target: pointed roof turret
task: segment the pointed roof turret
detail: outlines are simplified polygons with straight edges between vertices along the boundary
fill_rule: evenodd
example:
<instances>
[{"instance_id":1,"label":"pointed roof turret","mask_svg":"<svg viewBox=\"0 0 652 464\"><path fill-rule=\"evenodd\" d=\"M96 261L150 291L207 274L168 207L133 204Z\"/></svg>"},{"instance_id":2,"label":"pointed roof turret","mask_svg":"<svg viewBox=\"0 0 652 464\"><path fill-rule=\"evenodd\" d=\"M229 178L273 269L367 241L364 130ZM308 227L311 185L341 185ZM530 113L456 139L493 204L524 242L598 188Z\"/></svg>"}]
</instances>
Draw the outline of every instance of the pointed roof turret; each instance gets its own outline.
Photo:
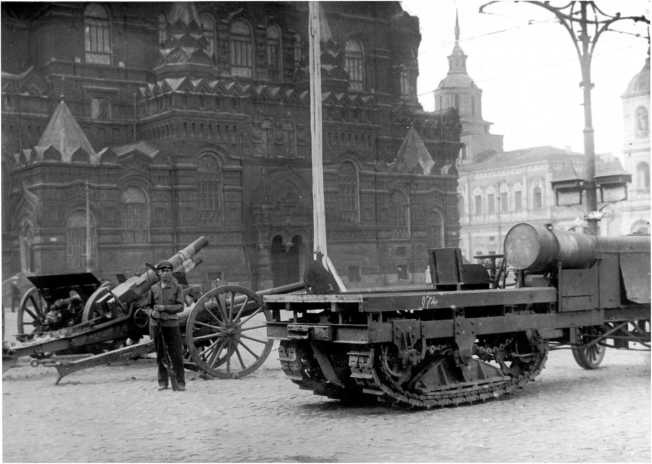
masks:
<instances>
[{"instance_id":1,"label":"pointed roof turret","mask_svg":"<svg viewBox=\"0 0 652 464\"><path fill-rule=\"evenodd\" d=\"M455 30L454 28L455 42L451 55L448 56L449 66L449 70L447 76L440 82L439 87L475 87L475 84L467 73L466 64L466 60L467 56L463 51L459 43L460 33L459 16L456 9Z\"/></svg>"},{"instance_id":2,"label":"pointed roof turret","mask_svg":"<svg viewBox=\"0 0 652 464\"><path fill-rule=\"evenodd\" d=\"M419 165L424 175L429 175L435 163L424 142L414 127L410 127L396 155L397 169L400 171L413 172Z\"/></svg>"},{"instance_id":3,"label":"pointed roof turret","mask_svg":"<svg viewBox=\"0 0 652 464\"><path fill-rule=\"evenodd\" d=\"M194 20L196 26L200 29L200 20L193 2L174 2L171 7L168 17L168 22L173 25L179 21L188 27Z\"/></svg>"},{"instance_id":4,"label":"pointed roof turret","mask_svg":"<svg viewBox=\"0 0 652 464\"><path fill-rule=\"evenodd\" d=\"M199 17L193 2L174 2L170 8L166 24L168 35L167 41L161 45L159 64L154 70L158 78L186 76L201 77L214 77L217 72L212 63L212 58L206 54L208 41L204 34Z\"/></svg>"},{"instance_id":5,"label":"pointed roof turret","mask_svg":"<svg viewBox=\"0 0 652 464\"><path fill-rule=\"evenodd\" d=\"M61 160L65 162L70 162L73 154L77 152L80 148L90 156L95 156L96 153L82 129L70 111L64 100L61 101L54 112L39 141L37 146L45 148L50 146L58 150L61 155Z\"/></svg>"}]
</instances>

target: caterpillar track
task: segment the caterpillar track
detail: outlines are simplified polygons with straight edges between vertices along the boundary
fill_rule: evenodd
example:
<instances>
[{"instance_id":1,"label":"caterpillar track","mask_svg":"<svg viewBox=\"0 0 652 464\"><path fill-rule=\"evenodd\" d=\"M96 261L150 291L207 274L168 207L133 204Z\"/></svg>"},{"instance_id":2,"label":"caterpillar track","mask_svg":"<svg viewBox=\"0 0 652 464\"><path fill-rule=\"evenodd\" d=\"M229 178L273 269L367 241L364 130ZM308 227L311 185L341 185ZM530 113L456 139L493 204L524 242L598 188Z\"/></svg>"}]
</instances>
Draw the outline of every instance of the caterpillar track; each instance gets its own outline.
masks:
<instances>
[{"instance_id":1,"label":"caterpillar track","mask_svg":"<svg viewBox=\"0 0 652 464\"><path fill-rule=\"evenodd\" d=\"M327 379L315 357L310 343L303 341L285 340L280 343L279 356L284 373L301 388L310 390L317 394L343 400L374 400L390 405L425 409L470 404L495 399L510 393L531 381L542 371L547 357L547 347L542 342L527 342L523 335L516 344L511 340L489 346L475 345L475 356L461 365L456 362L456 352L450 347L437 347L417 365L402 367L394 346L390 344L354 347L344 352L348 362L347 370L336 369L340 382L339 386ZM522 353L525 341L527 353Z\"/></svg>"}]
</instances>

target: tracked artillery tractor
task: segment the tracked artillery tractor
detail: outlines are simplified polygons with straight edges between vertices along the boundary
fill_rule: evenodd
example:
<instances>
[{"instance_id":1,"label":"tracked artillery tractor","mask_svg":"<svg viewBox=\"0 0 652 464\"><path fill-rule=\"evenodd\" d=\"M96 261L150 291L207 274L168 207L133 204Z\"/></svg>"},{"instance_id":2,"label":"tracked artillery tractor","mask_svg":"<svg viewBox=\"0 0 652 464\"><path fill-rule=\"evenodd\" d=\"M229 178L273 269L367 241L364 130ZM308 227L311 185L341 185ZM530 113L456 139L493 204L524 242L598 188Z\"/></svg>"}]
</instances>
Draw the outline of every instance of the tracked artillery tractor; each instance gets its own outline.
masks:
<instances>
[{"instance_id":1,"label":"tracked artillery tractor","mask_svg":"<svg viewBox=\"0 0 652 464\"><path fill-rule=\"evenodd\" d=\"M376 399L384 403L421 408L467 404L501 397L533 380L544 367L549 349L571 349L578 364L587 370L599 367L605 348L650 349L650 236L606 238L553 230L524 223L513 227L504 238L505 268L516 271L516 282L510 287L497 273L491 277L480 264L463 264L459 248L434 249L429 251L432 284L415 287L394 287L326 294L267 295L263 297L265 308L272 315L267 327L268 338L280 340L279 356L282 369L292 382L317 394L340 399Z\"/></svg>"}]
</instances>

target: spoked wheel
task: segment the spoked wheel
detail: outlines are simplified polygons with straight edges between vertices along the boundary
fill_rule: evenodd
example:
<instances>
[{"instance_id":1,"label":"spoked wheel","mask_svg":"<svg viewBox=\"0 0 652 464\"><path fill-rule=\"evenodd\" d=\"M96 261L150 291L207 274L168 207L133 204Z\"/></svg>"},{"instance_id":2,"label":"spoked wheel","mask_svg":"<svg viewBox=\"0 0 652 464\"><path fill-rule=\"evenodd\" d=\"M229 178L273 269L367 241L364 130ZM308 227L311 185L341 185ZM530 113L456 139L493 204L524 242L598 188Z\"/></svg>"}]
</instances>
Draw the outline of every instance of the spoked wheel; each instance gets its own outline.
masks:
<instances>
[{"instance_id":1,"label":"spoked wheel","mask_svg":"<svg viewBox=\"0 0 652 464\"><path fill-rule=\"evenodd\" d=\"M111 290L111 282L103 282L90 296L85 303L82 314L81 321L93 324L104 322L117 315L111 313L111 309L103 303L104 299L110 296ZM109 341L91 344L86 347L87 351L99 353L107 349L110 350L120 347L125 341L125 339L118 339ZM119 305L119 313L126 313L127 309Z\"/></svg>"},{"instance_id":2,"label":"spoked wheel","mask_svg":"<svg viewBox=\"0 0 652 464\"><path fill-rule=\"evenodd\" d=\"M266 321L270 319L270 313L263 309L261 297L249 289L238 286L222 286L209 291L198 300L189 315L186 324L186 340L189 356L199 369L214 377L223 378L240 378L254 371L265 361L271 350L274 341L266 339Z\"/></svg>"},{"instance_id":3,"label":"spoked wheel","mask_svg":"<svg viewBox=\"0 0 652 464\"><path fill-rule=\"evenodd\" d=\"M584 327L576 329L578 332L578 340L583 343L587 343L585 345L573 346L572 349L573 356L577 364L584 369L590 370L598 368L605 356L606 352L606 347L597 343L591 344L587 344L601 335L601 328L598 326L595 327Z\"/></svg>"},{"instance_id":4,"label":"spoked wheel","mask_svg":"<svg viewBox=\"0 0 652 464\"><path fill-rule=\"evenodd\" d=\"M84 306L82 316L82 322L86 322L95 319L100 319L105 316L105 312L101 306L100 300L110 292L110 282L103 282L89 297Z\"/></svg>"},{"instance_id":5,"label":"spoked wheel","mask_svg":"<svg viewBox=\"0 0 652 464\"><path fill-rule=\"evenodd\" d=\"M17 318L17 326L18 334L17 338L21 341L31 340L34 336L41 334L45 329L45 315L47 308L47 304L37 288L32 286L22 297L19 308Z\"/></svg>"}]
</instances>

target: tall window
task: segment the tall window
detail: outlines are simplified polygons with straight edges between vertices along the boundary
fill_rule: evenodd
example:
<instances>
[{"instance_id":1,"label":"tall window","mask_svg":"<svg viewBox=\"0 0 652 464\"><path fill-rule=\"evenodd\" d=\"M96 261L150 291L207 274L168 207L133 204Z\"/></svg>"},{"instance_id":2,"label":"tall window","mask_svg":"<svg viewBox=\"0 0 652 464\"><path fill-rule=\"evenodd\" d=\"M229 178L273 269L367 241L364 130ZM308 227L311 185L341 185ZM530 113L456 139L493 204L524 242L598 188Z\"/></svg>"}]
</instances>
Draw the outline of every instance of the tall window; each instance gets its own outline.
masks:
<instances>
[{"instance_id":1,"label":"tall window","mask_svg":"<svg viewBox=\"0 0 652 464\"><path fill-rule=\"evenodd\" d=\"M90 107L91 118L95 120L111 120L111 103L108 97L95 96L90 99L91 109Z\"/></svg>"},{"instance_id":2,"label":"tall window","mask_svg":"<svg viewBox=\"0 0 652 464\"><path fill-rule=\"evenodd\" d=\"M362 90L364 86L364 58L362 46L358 41L352 40L346 41L345 50L345 70L349 77L349 88L355 90Z\"/></svg>"},{"instance_id":3,"label":"tall window","mask_svg":"<svg viewBox=\"0 0 652 464\"><path fill-rule=\"evenodd\" d=\"M86 268L86 254L90 251L91 259L97 260L95 223L92 217L88 218L90 221L90 250L87 249L86 235L87 229L87 216L85 211L76 211L71 214L66 223L66 263L68 268L76 270L82 270Z\"/></svg>"},{"instance_id":4,"label":"tall window","mask_svg":"<svg viewBox=\"0 0 652 464\"><path fill-rule=\"evenodd\" d=\"M158 39L159 45L163 45L166 42L167 38L167 20L165 15L161 13L158 17Z\"/></svg>"},{"instance_id":5,"label":"tall window","mask_svg":"<svg viewBox=\"0 0 652 464\"><path fill-rule=\"evenodd\" d=\"M358 182L356 168L351 162L344 162L340 168L338 178L338 201L340 210L344 219L348 221L356 222L358 217Z\"/></svg>"},{"instance_id":6,"label":"tall window","mask_svg":"<svg viewBox=\"0 0 652 464\"><path fill-rule=\"evenodd\" d=\"M396 235L400 237L407 237L409 234L409 223L410 211L408 197L403 192L397 191L393 191L391 198L391 210L390 212L392 220L392 224L395 228Z\"/></svg>"},{"instance_id":7,"label":"tall window","mask_svg":"<svg viewBox=\"0 0 652 464\"><path fill-rule=\"evenodd\" d=\"M231 25L230 32L231 75L236 76L251 78L253 74L253 49L251 33L249 26L244 22L240 21L236 21Z\"/></svg>"},{"instance_id":8,"label":"tall window","mask_svg":"<svg viewBox=\"0 0 652 464\"><path fill-rule=\"evenodd\" d=\"M533 209L541 209L543 206L542 192L541 188L538 186L534 188L533 193Z\"/></svg>"},{"instance_id":9,"label":"tall window","mask_svg":"<svg viewBox=\"0 0 652 464\"><path fill-rule=\"evenodd\" d=\"M648 112L646 108L641 106L636 109L636 123L635 132L636 136L641 138L643 137L647 137L649 133L649 127Z\"/></svg>"},{"instance_id":10,"label":"tall window","mask_svg":"<svg viewBox=\"0 0 652 464\"><path fill-rule=\"evenodd\" d=\"M504 212L502 213L508 212L508 193L506 192L501 192L500 195L500 212Z\"/></svg>"},{"instance_id":11,"label":"tall window","mask_svg":"<svg viewBox=\"0 0 652 464\"><path fill-rule=\"evenodd\" d=\"M209 13L203 13L199 15L203 34L207 41L207 45L204 51L212 60L214 58L215 48L215 23L214 18Z\"/></svg>"},{"instance_id":12,"label":"tall window","mask_svg":"<svg viewBox=\"0 0 652 464\"><path fill-rule=\"evenodd\" d=\"M495 196L493 193L489 193L487 198L488 198L487 204L488 208L488 214L495 214Z\"/></svg>"},{"instance_id":13,"label":"tall window","mask_svg":"<svg viewBox=\"0 0 652 464\"><path fill-rule=\"evenodd\" d=\"M293 52L294 66L295 70L299 70L301 66L302 56L302 42L300 34L296 34L294 40L294 48Z\"/></svg>"},{"instance_id":14,"label":"tall window","mask_svg":"<svg viewBox=\"0 0 652 464\"><path fill-rule=\"evenodd\" d=\"M271 26L267 28L266 43L266 49L268 73L270 79L277 80L282 76L281 43L281 34L278 26Z\"/></svg>"},{"instance_id":15,"label":"tall window","mask_svg":"<svg viewBox=\"0 0 652 464\"><path fill-rule=\"evenodd\" d=\"M409 75L407 69L403 68L402 67L400 74L400 88L401 96L410 96Z\"/></svg>"},{"instance_id":16,"label":"tall window","mask_svg":"<svg viewBox=\"0 0 652 464\"><path fill-rule=\"evenodd\" d=\"M648 191L650 190L650 174L649 167L648 163L641 162L637 164L636 171L636 189Z\"/></svg>"},{"instance_id":17,"label":"tall window","mask_svg":"<svg viewBox=\"0 0 652 464\"><path fill-rule=\"evenodd\" d=\"M87 63L111 64L111 48L110 25L108 15L105 9L99 5L95 4L90 4L86 9L84 13L85 51L85 59Z\"/></svg>"},{"instance_id":18,"label":"tall window","mask_svg":"<svg viewBox=\"0 0 652 464\"><path fill-rule=\"evenodd\" d=\"M127 243L144 243L148 241L149 219L147 200L145 194L141 189L133 187L129 187L122 193L123 213L123 240Z\"/></svg>"},{"instance_id":19,"label":"tall window","mask_svg":"<svg viewBox=\"0 0 652 464\"><path fill-rule=\"evenodd\" d=\"M514 194L514 208L516 212L518 212L522 210L522 192L517 190Z\"/></svg>"},{"instance_id":20,"label":"tall window","mask_svg":"<svg viewBox=\"0 0 652 464\"><path fill-rule=\"evenodd\" d=\"M217 159L211 155L204 155L199 159L198 170L198 205L200 222L205 223L214 223L220 219L221 206L222 200L221 196L222 176L222 172L221 167Z\"/></svg>"},{"instance_id":21,"label":"tall window","mask_svg":"<svg viewBox=\"0 0 652 464\"><path fill-rule=\"evenodd\" d=\"M474 199L475 213L478 216L482 214L482 199L481 195L475 195Z\"/></svg>"}]
</instances>

